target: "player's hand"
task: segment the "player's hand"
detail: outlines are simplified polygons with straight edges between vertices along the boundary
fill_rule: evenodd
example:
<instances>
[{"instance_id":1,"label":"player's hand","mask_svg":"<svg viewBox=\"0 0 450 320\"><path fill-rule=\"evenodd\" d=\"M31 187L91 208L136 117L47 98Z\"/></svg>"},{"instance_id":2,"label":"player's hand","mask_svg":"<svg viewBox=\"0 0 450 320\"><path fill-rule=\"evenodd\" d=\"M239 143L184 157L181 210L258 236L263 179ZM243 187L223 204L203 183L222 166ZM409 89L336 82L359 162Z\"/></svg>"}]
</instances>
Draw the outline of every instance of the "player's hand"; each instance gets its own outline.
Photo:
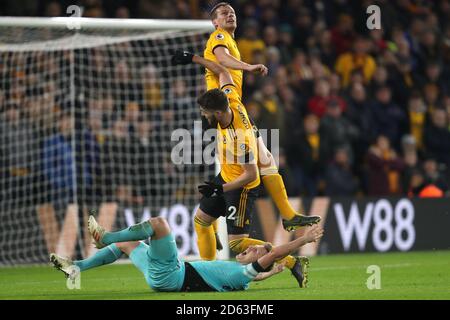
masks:
<instances>
[{"instance_id":1,"label":"player's hand","mask_svg":"<svg viewBox=\"0 0 450 320\"><path fill-rule=\"evenodd\" d=\"M250 65L248 69L249 72L258 73L264 76L266 76L268 73L268 69L265 65L261 64L257 64L255 65Z\"/></svg>"},{"instance_id":2,"label":"player's hand","mask_svg":"<svg viewBox=\"0 0 450 320\"><path fill-rule=\"evenodd\" d=\"M198 191L206 197L208 198L213 196L214 195L219 195L223 194L223 187L221 184L217 184L212 182L204 182L204 184L198 186Z\"/></svg>"},{"instance_id":3,"label":"player's hand","mask_svg":"<svg viewBox=\"0 0 450 320\"><path fill-rule=\"evenodd\" d=\"M272 275L277 274L281 272L285 269L286 262L283 262L279 264L274 264L276 265L272 268L271 273L274 274Z\"/></svg>"},{"instance_id":4,"label":"player's hand","mask_svg":"<svg viewBox=\"0 0 450 320\"><path fill-rule=\"evenodd\" d=\"M172 56L171 61L173 65L186 65L192 63L192 61L194 54L191 53L187 51L181 50L176 50L176 51Z\"/></svg>"},{"instance_id":5,"label":"player's hand","mask_svg":"<svg viewBox=\"0 0 450 320\"><path fill-rule=\"evenodd\" d=\"M308 228L304 235L305 238L308 243L311 242L315 242L319 240L323 235L324 230L320 227L317 225L311 226L313 227Z\"/></svg>"}]
</instances>

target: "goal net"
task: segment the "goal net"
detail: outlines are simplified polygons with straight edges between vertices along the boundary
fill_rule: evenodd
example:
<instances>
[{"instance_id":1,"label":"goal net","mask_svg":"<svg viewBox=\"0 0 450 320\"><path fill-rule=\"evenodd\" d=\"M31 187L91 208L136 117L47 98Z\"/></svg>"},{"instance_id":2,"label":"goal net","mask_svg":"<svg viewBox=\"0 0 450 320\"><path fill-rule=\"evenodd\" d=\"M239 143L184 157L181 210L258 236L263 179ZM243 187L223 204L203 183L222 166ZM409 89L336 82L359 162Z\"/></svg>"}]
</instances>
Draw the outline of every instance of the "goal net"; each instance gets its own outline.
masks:
<instances>
[{"instance_id":1,"label":"goal net","mask_svg":"<svg viewBox=\"0 0 450 320\"><path fill-rule=\"evenodd\" d=\"M79 18L80 28L71 19L21 18L0 18L0 265L9 265L47 262L49 251L77 259L91 255L94 250L86 230L88 213L94 209L100 222L108 229L124 228L152 216L165 216L169 221L182 256L197 253L192 223L192 215L199 198L196 186L214 175L214 165L200 164L174 164L171 158L172 149L178 141L172 141L172 131L183 128L194 138L202 140L202 126L199 126L200 116L195 98L205 89L202 69L194 65L180 67L170 65L172 51L183 48L201 54L212 25L207 21L114 20ZM194 149L191 157L202 150Z\"/></svg>"}]
</instances>

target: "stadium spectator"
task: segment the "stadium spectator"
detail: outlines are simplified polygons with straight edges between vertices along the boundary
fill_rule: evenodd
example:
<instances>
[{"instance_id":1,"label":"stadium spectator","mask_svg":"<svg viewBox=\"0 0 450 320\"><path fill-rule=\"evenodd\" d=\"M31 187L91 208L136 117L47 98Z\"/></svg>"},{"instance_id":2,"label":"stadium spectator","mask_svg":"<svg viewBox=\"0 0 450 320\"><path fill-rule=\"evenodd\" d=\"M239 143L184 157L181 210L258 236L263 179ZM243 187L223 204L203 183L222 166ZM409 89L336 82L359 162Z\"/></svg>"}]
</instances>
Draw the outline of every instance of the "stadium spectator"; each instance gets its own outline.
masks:
<instances>
[{"instance_id":1,"label":"stadium spectator","mask_svg":"<svg viewBox=\"0 0 450 320\"><path fill-rule=\"evenodd\" d=\"M394 149L391 148L391 144L387 136L379 135L376 139L376 141L370 148L367 155L368 171L368 195L373 196L380 196L397 195L401 193L400 174L404 168L404 164L402 159L398 157Z\"/></svg>"},{"instance_id":2,"label":"stadium spectator","mask_svg":"<svg viewBox=\"0 0 450 320\"><path fill-rule=\"evenodd\" d=\"M64 204L73 203L74 199L75 186L74 182L75 174L74 167L76 169L75 156L71 141L74 130L74 119L68 115L61 115L59 119L58 128L58 132L46 138L43 144L43 158L42 162L44 175L49 183L50 189L50 198L57 203L63 202Z\"/></svg>"},{"instance_id":3,"label":"stadium spectator","mask_svg":"<svg viewBox=\"0 0 450 320\"><path fill-rule=\"evenodd\" d=\"M284 127L286 134L294 133L301 122L302 116L303 114L301 97L296 96L294 92L290 87L286 86L278 89L280 100L284 107L285 116L285 120Z\"/></svg>"},{"instance_id":4,"label":"stadium spectator","mask_svg":"<svg viewBox=\"0 0 450 320\"><path fill-rule=\"evenodd\" d=\"M429 61L426 66L424 75L421 80L421 85L422 87L428 84L435 84L438 88L440 93L449 94L449 84L448 77L446 81L446 79L441 66L437 61Z\"/></svg>"},{"instance_id":5,"label":"stadium spectator","mask_svg":"<svg viewBox=\"0 0 450 320\"><path fill-rule=\"evenodd\" d=\"M60 3L56 1L51 1L46 5L45 12L45 16L52 17L59 17L63 15L62 12L62 8Z\"/></svg>"},{"instance_id":6,"label":"stadium spectator","mask_svg":"<svg viewBox=\"0 0 450 320\"><path fill-rule=\"evenodd\" d=\"M405 166L402 175L401 182L402 186L402 190L405 192L410 189L411 181L413 175L416 171L420 169L419 156L417 148L417 144L415 139L413 135L404 135L402 138L402 151L403 159Z\"/></svg>"},{"instance_id":7,"label":"stadium spectator","mask_svg":"<svg viewBox=\"0 0 450 320\"><path fill-rule=\"evenodd\" d=\"M432 83L427 83L427 84L423 86L423 91L424 99L426 106L428 112L431 113L437 108L438 108L440 104L439 97L439 89L437 85Z\"/></svg>"},{"instance_id":8,"label":"stadium spectator","mask_svg":"<svg viewBox=\"0 0 450 320\"><path fill-rule=\"evenodd\" d=\"M378 88L389 85L388 80L388 75L387 68L383 65L377 65L377 67L374 73L374 75L370 84L369 85L370 91L371 93L375 93ZM362 72L361 70L355 70L355 71L363 77Z\"/></svg>"},{"instance_id":9,"label":"stadium spectator","mask_svg":"<svg viewBox=\"0 0 450 320\"><path fill-rule=\"evenodd\" d=\"M324 137L319 134L319 120L317 116L310 114L304 117L303 124L303 130L289 139L287 145L288 149L287 153L295 180L295 186L297 194L301 193L310 196L316 196L318 193L318 186L321 175L325 166L325 162L329 154L329 145Z\"/></svg>"},{"instance_id":10,"label":"stadium spectator","mask_svg":"<svg viewBox=\"0 0 450 320\"><path fill-rule=\"evenodd\" d=\"M272 25L268 25L268 26L264 28L263 33L263 38L265 45L269 47L272 46L276 46L278 43L278 32L276 28Z\"/></svg>"},{"instance_id":11,"label":"stadium spectator","mask_svg":"<svg viewBox=\"0 0 450 320\"><path fill-rule=\"evenodd\" d=\"M367 40L359 36L355 41L353 45L353 50L349 52L343 53L338 56L335 67L336 72L341 76L342 82L343 87L347 87L350 83L350 76L353 70L357 69L361 69L363 73L364 77L365 83L369 83L372 78L376 68L376 63L374 58L368 53L369 46Z\"/></svg>"},{"instance_id":12,"label":"stadium spectator","mask_svg":"<svg viewBox=\"0 0 450 320\"><path fill-rule=\"evenodd\" d=\"M3 107L2 114L0 114L0 175L5 184L2 184L0 199L4 199L4 201L22 201L24 205L28 205L36 201L32 197L36 195L36 180L39 162L33 156L38 152L38 142L35 138L38 133L30 118L24 116L20 110L20 106L11 104L4 106L0 95L0 108Z\"/></svg>"},{"instance_id":13,"label":"stadium spectator","mask_svg":"<svg viewBox=\"0 0 450 320\"><path fill-rule=\"evenodd\" d=\"M156 195L158 186L156 165L158 161L157 156L157 146L158 142L154 139L154 126L151 121L141 120L136 125L136 135L132 139L133 149L136 153L133 155L133 161L135 164L135 173L133 184L138 202L144 201L144 200Z\"/></svg>"},{"instance_id":14,"label":"stadium spectator","mask_svg":"<svg viewBox=\"0 0 450 320\"><path fill-rule=\"evenodd\" d=\"M321 61L331 70L334 66L334 62L336 59L336 54L333 48L331 33L328 29L323 29L316 40L317 42L315 49L319 52Z\"/></svg>"},{"instance_id":15,"label":"stadium spectator","mask_svg":"<svg viewBox=\"0 0 450 320\"><path fill-rule=\"evenodd\" d=\"M308 40L312 34L313 24L311 13L307 8L296 9L297 14L293 22L293 27L296 31L293 36L294 38L293 40L296 47L305 50L308 46Z\"/></svg>"},{"instance_id":16,"label":"stadium spectator","mask_svg":"<svg viewBox=\"0 0 450 320\"><path fill-rule=\"evenodd\" d=\"M436 160L445 164L449 167L450 165L450 131L448 130L447 115L445 110L441 109L434 109L431 114L431 122L426 126L424 136L425 148L428 153L436 158Z\"/></svg>"},{"instance_id":17,"label":"stadium spectator","mask_svg":"<svg viewBox=\"0 0 450 320\"><path fill-rule=\"evenodd\" d=\"M246 62L253 65L253 52L257 50L264 51L266 46L263 40L259 37L259 33L258 24L255 20L248 20L244 26L244 31L243 35L237 42L238 47L241 54L241 60Z\"/></svg>"},{"instance_id":18,"label":"stadium spectator","mask_svg":"<svg viewBox=\"0 0 450 320\"><path fill-rule=\"evenodd\" d=\"M348 151L344 148L336 148L333 161L326 166L324 179L325 181L325 194L329 196L354 196L357 190L357 183L355 178L352 173L350 161Z\"/></svg>"},{"instance_id":19,"label":"stadium spectator","mask_svg":"<svg viewBox=\"0 0 450 320\"><path fill-rule=\"evenodd\" d=\"M346 149L351 160L354 160L352 145L356 140L360 133L356 127L352 125L350 121L343 117L341 108L336 100L329 100L327 103L325 116L321 118L320 129L321 135L324 136L329 144L330 157L332 157L338 149ZM331 160L330 158L325 160Z\"/></svg>"},{"instance_id":20,"label":"stadium spectator","mask_svg":"<svg viewBox=\"0 0 450 320\"><path fill-rule=\"evenodd\" d=\"M400 63L397 67L396 71L390 82L393 88L393 92L394 100L397 104L403 108L408 105L409 98L419 86L417 78L412 72L412 68L411 64L407 63Z\"/></svg>"},{"instance_id":21,"label":"stadium spectator","mask_svg":"<svg viewBox=\"0 0 450 320\"><path fill-rule=\"evenodd\" d=\"M441 61L441 52L438 41L437 42L437 37L434 31L428 27L421 33L420 38L420 44L419 59L421 66L425 66L427 61L435 60L436 61Z\"/></svg>"},{"instance_id":22,"label":"stadium spectator","mask_svg":"<svg viewBox=\"0 0 450 320\"><path fill-rule=\"evenodd\" d=\"M340 97L331 95L331 89L330 84L328 80L323 78L315 81L314 90L315 95L308 100L308 111L313 114L320 118L322 118L325 114L327 109L327 105L331 102L333 103L337 103L342 112L345 111L346 105L344 100Z\"/></svg>"},{"instance_id":23,"label":"stadium spectator","mask_svg":"<svg viewBox=\"0 0 450 320\"><path fill-rule=\"evenodd\" d=\"M266 78L263 83L260 91L256 93L253 102L259 110L259 118L256 123L258 127L262 129L266 129L270 130L275 129L279 130L280 145L283 146L285 143L286 134L284 126L285 119L284 108L281 104L280 100L276 94L276 87L272 79ZM270 144L269 140L268 142L269 146ZM269 139L270 134L268 134Z\"/></svg>"},{"instance_id":24,"label":"stadium spectator","mask_svg":"<svg viewBox=\"0 0 450 320\"><path fill-rule=\"evenodd\" d=\"M134 153L132 141L128 131L127 122L121 119L117 119L113 125L112 130L112 136L108 139L107 139L103 149L105 152L105 158L110 160L103 164L106 169L105 173L111 182L108 186L110 186L111 197L120 203L126 205L132 205L140 202L140 199L136 197L136 192L133 188L135 173L135 164L133 160Z\"/></svg>"},{"instance_id":25,"label":"stadium spectator","mask_svg":"<svg viewBox=\"0 0 450 320\"><path fill-rule=\"evenodd\" d=\"M427 157L423 163L423 169L425 180L429 183L433 184L434 185L445 193L446 192L448 191L448 183L439 170L439 165L436 160L432 157Z\"/></svg>"},{"instance_id":26,"label":"stadium spectator","mask_svg":"<svg viewBox=\"0 0 450 320\"><path fill-rule=\"evenodd\" d=\"M276 47L272 46L267 48L266 53L267 58L266 63L269 70L268 72L268 76L273 77L277 72L281 64L281 57L279 49Z\"/></svg>"},{"instance_id":27,"label":"stadium spectator","mask_svg":"<svg viewBox=\"0 0 450 320\"><path fill-rule=\"evenodd\" d=\"M385 85L376 90L375 100L371 106L374 124L374 128L377 135L381 134L387 136L389 140L395 148L399 149L401 135L406 124L406 116L403 110L392 101L391 89Z\"/></svg>"},{"instance_id":28,"label":"stadium spectator","mask_svg":"<svg viewBox=\"0 0 450 320\"><path fill-rule=\"evenodd\" d=\"M115 18L125 19L129 19L130 17L130 11L127 7L123 6L119 7L118 7L115 12Z\"/></svg>"},{"instance_id":29,"label":"stadium spectator","mask_svg":"<svg viewBox=\"0 0 450 320\"><path fill-rule=\"evenodd\" d=\"M385 35L385 30L382 28L378 29L376 29L370 30L369 34L370 42L370 49L369 51L373 54L377 55L381 55L384 51L388 49L388 44L384 37Z\"/></svg>"},{"instance_id":30,"label":"stadium spectator","mask_svg":"<svg viewBox=\"0 0 450 320\"><path fill-rule=\"evenodd\" d=\"M344 115L351 123L351 124L357 128L359 132L364 134L360 134L355 144L357 147L357 153L365 154L370 143L374 138L372 115L369 102L368 101L366 88L360 83L354 83L350 88L350 95L347 99L348 103L346 111Z\"/></svg>"},{"instance_id":31,"label":"stadium spectator","mask_svg":"<svg viewBox=\"0 0 450 320\"><path fill-rule=\"evenodd\" d=\"M141 117L141 113L139 104L137 102L131 101L125 107L123 120L127 123L128 131L129 135L132 136L137 135L137 128L139 121Z\"/></svg>"},{"instance_id":32,"label":"stadium spectator","mask_svg":"<svg viewBox=\"0 0 450 320\"><path fill-rule=\"evenodd\" d=\"M309 81L313 79L313 75L311 67L308 62L307 57L307 56L304 51L298 50L295 53L293 58L290 64L290 71L295 81L301 82L302 81Z\"/></svg>"},{"instance_id":33,"label":"stadium spectator","mask_svg":"<svg viewBox=\"0 0 450 320\"><path fill-rule=\"evenodd\" d=\"M435 185L427 181L426 180L422 171L420 170L415 170L412 175L409 192L408 193L408 197L431 198L440 198L444 196L444 192Z\"/></svg>"},{"instance_id":34,"label":"stadium spectator","mask_svg":"<svg viewBox=\"0 0 450 320\"><path fill-rule=\"evenodd\" d=\"M414 138L417 143L418 149L423 150L423 136L425 127L426 117L426 107L420 94L415 93L410 96L408 106L408 118L409 132Z\"/></svg>"},{"instance_id":35,"label":"stadium spectator","mask_svg":"<svg viewBox=\"0 0 450 320\"><path fill-rule=\"evenodd\" d=\"M172 110L174 113L174 118L176 123L181 127L186 129L190 129L192 125L191 121L186 121L186 119L194 119L200 117L197 109L193 110L189 107L196 104L196 99L189 93L186 81L181 78L176 78L173 82L165 102L164 110ZM188 110L193 113L187 115Z\"/></svg>"},{"instance_id":36,"label":"stadium spectator","mask_svg":"<svg viewBox=\"0 0 450 320\"><path fill-rule=\"evenodd\" d=\"M372 141L374 141L375 136L372 115L370 105L368 101L366 88L363 86L362 82L354 82L350 88L350 95L347 99L348 103L347 109L344 115L358 131L360 135L353 142L354 157L353 162L354 174L360 178L360 186L366 190L367 190L367 185L365 177L365 156Z\"/></svg>"},{"instance_id":37,"label":"stadium spectator","mask_svg":"<svg viewBox=\"0 0 450 320\"><path fill-rule=\"evenodd\" d=\"M287 64L291 61L294 54L293 39L293 31L291 26L287 24L282 24L280 27L280 32L278 45L277 45L280 51L281 61L283 65Z\"/></svg>"},{"instance_id":38,"label":"stadium spectator","mask_svg":"<svg viewBox=\"0 0 450 320\"><path fill-rule=\"evenodd\" d=\"M337 25L331 29L331 40L334 46L336 54L339 55L344 53L350 50L355 39L356 35L353 24L353 19L350 15L346 14L340 14L338 20Z\"/></svg>"},{"instance_id":39,"label":"stadium spectator","mask_svg":"<svg viewBox=\"0 0 450 320\"><path fill-rule=\"evenodd\" d=\"M150 64L142 68L141 75L143 90L143 94L145 105L149 110L154 109L161 107L163 100L163 94L161 84L160 82L157 68L153 65Z\"/></svg>"}]
</instances>

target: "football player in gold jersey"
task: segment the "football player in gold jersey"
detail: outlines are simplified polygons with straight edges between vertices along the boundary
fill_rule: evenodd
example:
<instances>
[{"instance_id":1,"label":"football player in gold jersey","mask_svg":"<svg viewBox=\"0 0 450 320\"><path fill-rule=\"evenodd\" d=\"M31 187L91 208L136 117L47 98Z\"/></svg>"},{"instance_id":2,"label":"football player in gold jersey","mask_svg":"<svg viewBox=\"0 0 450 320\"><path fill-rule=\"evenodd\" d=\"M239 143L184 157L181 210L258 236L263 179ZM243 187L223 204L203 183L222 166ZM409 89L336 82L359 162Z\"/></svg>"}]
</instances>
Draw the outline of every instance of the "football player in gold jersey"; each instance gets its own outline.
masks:
<instances>
[{"instance_id":1,"label":"football player in gold jersey","mask_svg":"<svg viewBox=\"0 0 450 320\"><path fill-rule=\"evenodd\" d=\"M252 216L253 206L258 194L257 189L260 183L260 178L258 166L258 152L257 141L249 118L240 96L231 76L227 69L219 64L185 51L177 51L172 58L173 64L188 64L192 62L199 64L207 68L217 76L220 88L211 89L198 98L201 112L210 124L217 124L217 147L221 168L219 175L212 181L199 186L199 190L203 195L194 219L195 230L197 234L200 255L203 260L214 260L216 255L216 245L215 234L211 224L221 216L226 217L229 245L231 250L237 253L243 252L252 245L261 245L265 242L248 237ZM301 262L298 257L288 256L278 262L287 266L300 285L302 281Z\"/></svg>"},{"instance_id":2,"label":"football player in gold jersey","mask_svg":"<svg viewBox=\"0 0 450 320\"><path fill-rule=\"evenodd\" d=\"M204 58L218 63L227 68L232 77L237 92L242 98L243 71L254 72L267 75L267 67L261 64L251 65L240 60L240 53L234 38L234 33L237 26L237 22L235 12L231 5L225 2L222 2L215 5L210 12L211 19L216 30L210 36L207 42L204 52ZM319 216L305 216L297 213L289 203L286 191L282 177L279 175L277 166L270 151L267 148L255 125L252 122L257 138L257 142L259 163L258 164L262 181L265 187L279 210L283 220L283 226L288 231L292 231L300 227L317 223L321 220ZM218 76L207 68L205 77L208 90L220 87Z\"/></svg>"}]
</instances>

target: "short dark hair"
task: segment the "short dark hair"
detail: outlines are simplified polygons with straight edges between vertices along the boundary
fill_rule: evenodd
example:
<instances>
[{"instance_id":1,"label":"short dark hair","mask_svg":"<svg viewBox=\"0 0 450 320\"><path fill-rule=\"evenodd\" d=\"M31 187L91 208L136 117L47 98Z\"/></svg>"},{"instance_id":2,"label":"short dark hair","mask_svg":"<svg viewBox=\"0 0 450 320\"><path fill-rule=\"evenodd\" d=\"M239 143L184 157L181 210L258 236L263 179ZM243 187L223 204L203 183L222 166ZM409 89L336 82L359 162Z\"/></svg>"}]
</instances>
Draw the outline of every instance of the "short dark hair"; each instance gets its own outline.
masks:
<instances>
[{"instance_id":1,"label":"short dark hair","mask_svg":"<svg viewBox=\"0 0 450 320\"><path fill-rule=\"evenodd\" d=\"M217 17L216 10L219 8L223 6L228 6L232 7L230 3L226 2L220 2L215 5L214 6L210 11L210 16L211 20L217 19L215 18Z\"/></svg>"},{"instance_id":2,"label":"short dark hair","mask_svg":"<svg viewBox=\"0 0 450 320\"><path fill-rule=\"evenodd\" d=\"M225 93L218 89L211 89L213 90L209 90L202 95L197 99L198 104L203 108L209 111L221 111L223 112L227 110L228 106L228 101L227 97Z\"/></svg>"}]
</instances>

